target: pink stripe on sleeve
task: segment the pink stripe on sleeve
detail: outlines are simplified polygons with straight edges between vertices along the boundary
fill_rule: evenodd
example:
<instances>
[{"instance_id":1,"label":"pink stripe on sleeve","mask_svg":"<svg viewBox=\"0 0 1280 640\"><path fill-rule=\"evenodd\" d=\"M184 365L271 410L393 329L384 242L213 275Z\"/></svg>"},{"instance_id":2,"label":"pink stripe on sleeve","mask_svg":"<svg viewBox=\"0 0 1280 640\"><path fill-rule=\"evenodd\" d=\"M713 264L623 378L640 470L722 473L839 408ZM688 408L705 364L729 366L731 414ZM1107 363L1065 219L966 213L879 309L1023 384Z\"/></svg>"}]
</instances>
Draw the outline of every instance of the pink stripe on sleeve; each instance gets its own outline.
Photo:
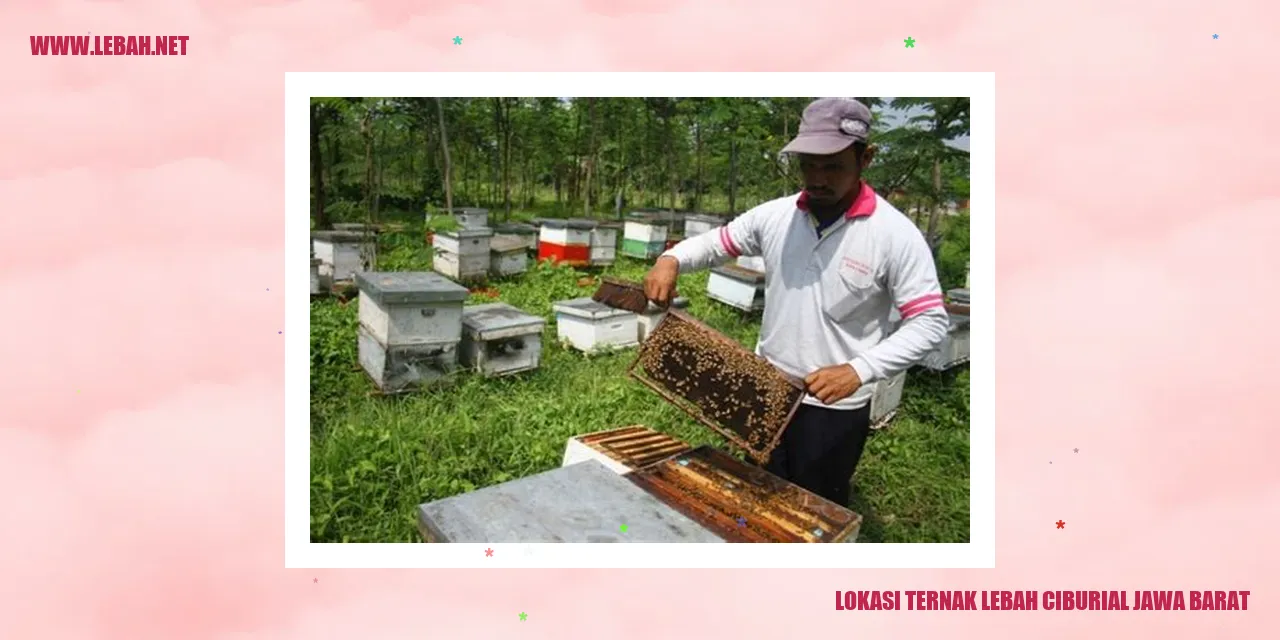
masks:
<instances>
[{"instance_id":1,"label":"pink stripe on sleeve","mask_svg":"<svg viewBox=\"0 0 1280 640\"><path fill-rule=\"evenodd\" d=\"M934 308L943 306L942 297L942 293L936 293L919 297L904 304L899 307L899 312L903 319L906 319Z\"/></svg>"},{"instance_id":2,"label":"pink stripe on sleeve","mask_svg":"<svg viewBox=\"0 0 1280 640\"><path fill-rule=\"evenodd\" d=\"M742 254L731 239L727 226L721 227L719 232L721 243L727 253L732 257L738 257Z\"/></svg>"}]
</instances>

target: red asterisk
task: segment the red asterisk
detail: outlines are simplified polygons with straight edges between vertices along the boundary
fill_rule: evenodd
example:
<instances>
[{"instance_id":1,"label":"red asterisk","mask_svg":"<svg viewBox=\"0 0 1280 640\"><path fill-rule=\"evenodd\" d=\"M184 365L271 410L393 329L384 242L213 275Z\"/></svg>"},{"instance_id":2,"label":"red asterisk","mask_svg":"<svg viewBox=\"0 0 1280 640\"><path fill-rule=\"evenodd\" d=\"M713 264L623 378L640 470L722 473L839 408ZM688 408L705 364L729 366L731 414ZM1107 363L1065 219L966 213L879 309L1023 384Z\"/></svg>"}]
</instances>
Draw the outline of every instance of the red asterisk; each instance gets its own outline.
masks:
<instances>
[{"instance_id":1,"label":"red asterisk","mask_svg":"<svg viewBox=\"0 0 1280 640\"><path fill-rule=\"evenodd\" d=\"M1065 525L1065 521L1060 520L1055 523L1058 529L1063 529Z\"/></svg>"},{"instance_id":2,"label":"red asterisk","mask_svg":"<svg viewBox=\"0 0 1280 640\"><path fill-rule=\"evenodd\" d=\"M485 555L490 558L493 554L493 550L491 549L485 549Z\"/></svg>"},{"instance_id":3,"label":"red asterisk","mask_svg":"<svg viewBox=\"0 0 1280 640\"><path fill-rule=\"evenodd\" d=\"M318 578L313 578L313 583L318 583Z\"/></svg>"}]
</instances>

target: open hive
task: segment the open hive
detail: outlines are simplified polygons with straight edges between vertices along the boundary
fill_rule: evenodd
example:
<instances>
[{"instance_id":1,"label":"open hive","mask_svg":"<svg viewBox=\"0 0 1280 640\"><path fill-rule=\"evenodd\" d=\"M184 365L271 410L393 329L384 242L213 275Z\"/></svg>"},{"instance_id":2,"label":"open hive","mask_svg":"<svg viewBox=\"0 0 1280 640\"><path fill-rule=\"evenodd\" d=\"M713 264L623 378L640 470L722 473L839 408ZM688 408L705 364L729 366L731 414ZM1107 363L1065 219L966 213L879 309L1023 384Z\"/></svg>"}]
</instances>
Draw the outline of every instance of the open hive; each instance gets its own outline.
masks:
<instances>
[{"instance_id":1,"label":"open hive","mask_svg":"<svg viewBox=\"0 0 1280 640\"><path fill-rule=\"evenodd\" d=\"M671 309L641 346L638 357L628 369L628 373L690 415L743 449L761 465L766 462L803 398L803 383L784 374L762 358L744 348L736 342L679 310Z\"/></svg>"},{"instance_id":2,"label":"open hive","mask_svg":"<svg viewBox=\"0 0 1280 640\"><path fill-rule=\"evenodd\" d=\"M854 542L860 528L861 517L848 509L709 446L702 446L624 476L645 491L728 542L769 542L792 543Z\"/></svg>"},{"instance_id":3,"label":"open hive","mask_svg":"<svg viewBox=\"0 0 1280 640\"><path fill-rule=\"evenodd\" d=\"M649 466L673 455L689 451L691 447L683 441L639 425L609 430L572 437L570 447L575 442L595 452L614 464L605 464L617 470L624 469L628 472ZM567 448L565 459L565 464L576 461L582 454Z\"/></svg>"}]
</instances>

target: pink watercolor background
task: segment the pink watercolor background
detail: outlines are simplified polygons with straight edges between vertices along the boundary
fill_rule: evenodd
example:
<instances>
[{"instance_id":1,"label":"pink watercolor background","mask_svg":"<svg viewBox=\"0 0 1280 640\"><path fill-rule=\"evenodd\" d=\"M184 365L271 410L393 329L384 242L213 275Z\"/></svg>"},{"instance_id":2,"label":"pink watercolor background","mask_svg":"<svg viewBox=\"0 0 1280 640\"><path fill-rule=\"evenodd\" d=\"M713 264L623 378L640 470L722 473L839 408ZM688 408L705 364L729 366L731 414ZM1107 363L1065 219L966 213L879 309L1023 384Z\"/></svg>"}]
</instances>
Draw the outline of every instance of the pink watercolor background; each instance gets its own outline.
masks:
<instances>
[{"instance_id":1,"label":"pink watercolor background","mask_svg":"<svg viewBox=\"0 0 1280 640\"><path fill-rule=\"evenodd\" d=\"M1272 294L1280 267L1280 146L1273 115L1280 96L1274 65L1280 5L1265 2L1061 3L921 1L894 3L639 0L424 2L173 0L102 2L11 0L0 7L0 403L0 638L454 638L845 637L1275 638L1280 496L1277 302ZM624 70L992 70L997 73L998 323L998 569L981 571L706 571L677 575L647 571L310 571L282 569L282 72L317 70ZM1248 612L863 613L833 611L833 590L934 589L1249 589ZM190 34L189 56L168 58L32 57L28 35L90 33Z\"/></svg>"}]
</instances>

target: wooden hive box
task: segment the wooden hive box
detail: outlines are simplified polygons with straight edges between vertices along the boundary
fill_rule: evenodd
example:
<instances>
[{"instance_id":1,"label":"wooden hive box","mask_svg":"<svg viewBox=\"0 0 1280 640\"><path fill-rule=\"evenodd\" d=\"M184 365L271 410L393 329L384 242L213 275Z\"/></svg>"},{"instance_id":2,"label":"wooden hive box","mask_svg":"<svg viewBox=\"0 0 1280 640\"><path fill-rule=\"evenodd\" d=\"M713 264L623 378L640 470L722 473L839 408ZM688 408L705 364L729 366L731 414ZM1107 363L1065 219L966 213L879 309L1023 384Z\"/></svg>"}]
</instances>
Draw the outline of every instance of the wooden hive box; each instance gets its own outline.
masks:
<instances>
[{"instance_id":1,"label":"wooden hive box","mask_svg":"<svg viewBox=\"0 0 1280 640\"><path fill-rule=\"evenodd\" d=\"M528 266L528 259L527 244L523 239L507 236L493 237L490 243L490 271L493 275L501 277L524 273Z\"/></svg>"},{"instance_id":2,"label":"wooden hive box","mask_svg":"<svg viewBox=\"0 0 1280 640\"><path fill-rule=\"evenodd\" d=\"M427 542L450 543L596 543L725 542L710 531L594 460L583 462L420 505L418 511L419 531ZM620 532L620 524L627 524L627 532Z\"/></svg>"},{"instance_id":3,"label":"wooden hive box","mask_svg":"<svg viewBox=\"0 0 1280 640\"><path fill-rule=\"evenodd\" d=\"M640 347L638 356L630 365L628 373L697 420L723 436L761 464L765 464L804 397L802 382L784 374L764 359L680 310L671 310Z\"/></svg>"},{"instance_id":4,"label":"wooden hive box","mask_svg":"<svg viewBox=\"0 0 1280 640\"><path fill-rule=\"evenodd\" d=\"M355 273L363 270L362 245L371 250L373 236L367 236L359 232L347 231L318 231L311 234L315 257L321 260L320 275L328 278L333 284L350 281Z\"/></svg>"},{"instance_id":5,"label":"wooden hive box","mask_svg":"<svg viewBox=\"0 0 1280 640\"><path fill-rule=\"evenodd\" d=\"M637 314L638 338L642 343L665 317L667 310L660 307L650 302L645 312ZM688 307L688 299L681 297L675 297L670 304L670 308L681 309Z\"/></svg>"},{"instance_id":6,"label":"wooden hive box","mask_svg":"<svg viewBox=\"0 0 1280 640\"><path fill-rule=\"evenodd\" d=\"M618 238L620 227L618 223L607 223L599 223L591 232L589 262L591 266L606 266L614 264L616 257Z\"/></svg>"},{"instance_id":7,"label":"wooden hive box","mask_svg":"<svg viewBox=\"0 0 1280 640\"><path fill-rule=\"evenodd\" d=\"M433 240L433 269L456 280L468 280L481 279L487 275L491 265L490 244L493 233L493 229L461 229L435 233Z\"/></svg>"},{"instance_id":8,"label":"wooden hive box","mask_svg":"<svg viewBox=\"0 0 1280 640\"><path fill-rule=\"evenodd\" d=\"M483 208L465 207L465 208L454 208L454 217L458 224L463 229L482 229L488 226L489 211Z\"/></svg>"},{"instance_id":9,"label":"wooden hive box","mask_svg":"<svg viewBox=\"0 0 1280 640\"><path fill-rule=\"evenodd\" d=\"M396 393L439 380L455 371L458 357L457 348L461 339L463 302L468 294L467 290L437 274L428 272L363 272L355 275L359 291L358 310L360 322L358 333L358 357L360 364L383 393Z\"/></svg>"},{"instance_id":10,"label":"wooden hive box","mask_svg":"<svg viewBox=\"0 0 1280 640\"><path fill-rule=\"evenodd\" d=\"M524 312L508 304L500 302L463 307L462 364L487 376L501 376L537 369L540 363L544 319Z\"/></svg>"},{"instance_id":11,"label":"wooden hive box","mask_svg":"<svg viewBox=\"0 0 1280 640\"><path fill-rule=\"evenodd\" d=\"M512 238L517 239L526 245L527 250L536 252L538 247L538 228L532 225L521 223L506 223L494 227L495 234L494 239L495 241L500 238Z\"/></svg>"},{"instance_id":12,"label":"wooden hive box","mask_svg":"<svg viewBox=\"0 0 1280 640\"><path fill-rule=\"evenodd\" d=\"M310 261L310 293L312 296L323 295L324 289L320 272L321 260L313 257Z\"/></svg>"},{"instance_id":13,"label":"wooden hive box","mask_svg":"<svg viewBox=\"0 0 1280 640\"><path fill-rule=\"evenodd\" d=\"M558 339L585 353L593 353L610 348L627 348L638 344L637 315L627 311L611 308L588 297L584 297L553 304L556 321Z\"/></svg>"},{"instance_id":14,"label":"wooden hive box","mask_svg":"<svg viewBox=\"0 0 1280 640\"><path fill-rule=\"evenodd\" d=\"M562 467L588 460L595 460L616 473L623 474L651 465L673 455L688 451L692 448L683 441L639 425L637 425L571 437L567 442Z\"/></svg>"},{"instance_id":15,"label":"wooden hive box","mask_svg":"<svg viewBox=\"0 0 1280 640\"><path fill-rule=\"evenodd\" d=\"M378 342L388 347L423 344L456 343L461 339L463 303L469 294L467 289L433 272L363 272L356 275L356 283L360 290L358 306L360 324L368 329Z\"/></svg>"},{"instance_id":16,"label":"wooden hive box","mask_svg":"<svg viewBox=\"0 0 1280 640\"><path fill-rule=\"evenodd\" d=\"M593 222L582 220L544 219L541 223L539 234L538 259L577 267L589 265L590 258L591 232L596 226Z\"/></svg>"},{"instance_id":17,"label":"wooden hive box","mask_svg":"<svg viewBox=\"0 0 1280 640\"><path fill-rule=\"evenodd\" d=\"M949 323L948 332L942 343L921 362L923 367L936 371L944 371L965 363L969 361L969 351L970 337L968 308L949 304L946 309L949 317Z\"/></svg>"},{"instance_id":18,"label":"wooden hive box","mask_svg":"<svg viewBox=\"0 0 1280 640\"><path fill-rule=\"evenodd\" d=\"M724 225L725 223L723 219L717 216L702 214L691 214L684 217L684 222L685 226L683 235L687 238L695 237Z\"/></svg>"},{"instance_id":19,"label":"wooden hive box","mask_svg":"<svg viewBox=\"0 0 1280 640\"><path fill-rule=\"evenodd\" d=\"M622 254L635 258L646 259L655 258L665 251L666 243L670 229L669 224L651 214L633 214L629 215L624 225L622 248Z\"/></svg>"},{"instance_id":20,"label":"wooden hive box","mask_svg":"<svg viewBox=\"0 0 1280 640\"><path fill-rule=\"evenodd\" d=\"M894 417L900 404L906 377L905 370L888 379L875 382L875 387L870 402L870 421L872 429L880 429L886 426Z\"/></svg>"},{"instance_id":21,"label":"wooden hive box","mask_svg":"<svg viewBox=\"0 0 1280 640\"><path fill-rule=\"evenodd\" d=\"M863 518L851 510L814 494L761 469L744 463L713 447L701 446L687 453L668 458L656 464L623 476L663 502L729 542L821 543L826 542L855 542Z\"/></svg>"},{"instance_id":22,"label":"wooden hive box","mask_svg":"<svg viewBox=\"0 0 1280 640\"><path fill-rule=\"evenodd\" d=\"M730 264L714 267L708 277L707 290L708 297L719 302L733 307L745 312L755 312L763 309L765 297L765 273L746 269L740 266Z\"/></svg>"}]
</instances>

